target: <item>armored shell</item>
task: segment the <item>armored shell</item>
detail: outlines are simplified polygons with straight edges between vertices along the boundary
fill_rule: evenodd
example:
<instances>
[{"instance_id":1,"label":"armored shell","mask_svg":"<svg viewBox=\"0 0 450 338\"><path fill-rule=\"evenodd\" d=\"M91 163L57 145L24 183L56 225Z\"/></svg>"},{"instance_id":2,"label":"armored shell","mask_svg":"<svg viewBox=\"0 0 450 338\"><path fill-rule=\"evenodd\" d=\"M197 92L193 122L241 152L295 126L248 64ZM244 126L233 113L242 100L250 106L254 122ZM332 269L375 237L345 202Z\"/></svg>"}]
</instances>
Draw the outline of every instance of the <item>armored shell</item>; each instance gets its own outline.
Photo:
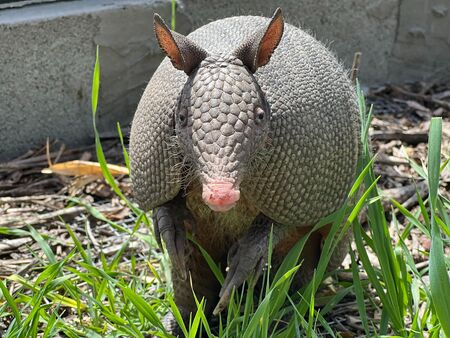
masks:
<instances>
[{"instance_id":1,"label":"armored shell","mask_svg":"<svg viewBox=\"0 0 450 338\"><path fill-rule=\"evenodd\" d=\"M254 75L258 85L265 94L271 113L269 136L270 144L263 157L252 162L251 170L246 171L240 185L241 194L254 206L267 216L281 224L301 226L309 226L337 209L343 202L354 177L359 153L359 118L354 90L345 72L334 56L325 46L299 28L286 24L282 39L267 65L257 69ZM188 78L186 74L174 68L167 57L161 64L151 79L139 104L132 126L130 145L132 173L135 196L143 210L150 210L172 199L180 192L181 184L183 153L174 147L175 127L174 114ZM269 23L269 18L243 16L228 18L209 23L187 36L217 59L232 52L251 34ZM238 75L233 82L227 84L230 95L242 86ZM218 98L199 94L199 104ZM221 103L232 105L222 96ZM202 64L211 60L205 59Z\"/></svg>"}]
</instances>

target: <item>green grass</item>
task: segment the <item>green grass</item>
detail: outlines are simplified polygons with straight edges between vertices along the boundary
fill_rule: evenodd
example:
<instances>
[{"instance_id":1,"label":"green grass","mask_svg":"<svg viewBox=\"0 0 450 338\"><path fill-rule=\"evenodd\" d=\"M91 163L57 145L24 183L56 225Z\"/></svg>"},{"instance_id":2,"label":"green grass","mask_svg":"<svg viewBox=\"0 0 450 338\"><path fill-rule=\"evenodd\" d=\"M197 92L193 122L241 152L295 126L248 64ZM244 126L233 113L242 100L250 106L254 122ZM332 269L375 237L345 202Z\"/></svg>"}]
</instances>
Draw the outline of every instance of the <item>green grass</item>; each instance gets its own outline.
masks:
<instances>
[{"instance_id":1,"label":"green grass","mask_svg":"<svg viewBox=\"0 0 450 338\"><path fill-rule=\"evenodd\" d=\"M440 149L442 121L434 117L430 127L428 162L427 167L413 166L420 176L427 180L430 193L426 200L419 199L420 210L412 214L393 199L392 208L397 208L407 221L407 225L398 235L398 239L394 244L387 228L399 226L394 212L388 222L382 206L373 169L373 159L367 142L371 111L367 112L363 96L358 86L359 106L363 123L361 137L363 153L360 163L360 173L342 208L317 224L314 229L332 223L331 233L324 245L315 277L309 285L293 294L287 292L296 271L302 268L298 259L309 235L298 242L272 277L267 272L263 277L263 289L258 291L250 286L246 292L234 292L226 315L213 326L204 313L204 299L197 299L198 309L187 326L182 323L170 287L164 280L170 280L167 257L157 251L155 239L140 232L141 227L151 228L151 220L124 195L108 169L96 125L96 116L100 78L100 68L97 51L92 90L92 107L97 157L101 165L105 179L117 195L134 213L136 221L132 228L127 228L108 219L94 208L74 198L70 202L84 205L89 213L101 223L106 223L123 234L123 246L113 257L94 256L89 246L85 247L70 226L66 224L66 229L74 244L72 251L62 259L58 259L49 244L50 239L40 235L38 230L31 227L24 231L0 229L0 233L16 236L31 236L43 252L38 274L29 280L15 274L0 281L0 320L9 321L9 327L2 337L53 337L63 334L70 337L142 337L149 333L162 337L169 336L160 321L169 310L178 319L186 336L194 337L201 331L209 337L291 337L298 336L315 337L324 332L333 337L339 336L328 323L326 318L345 297L354 297L366 336L433 337L450 336L450 287L448 275L450 263L443 250L444 245L449 245L450 202L438 194L439 175L449 162L441 163ZM320 296L317 292L327 276L326 267L337 241L350 228L354 231L356 250L351 252L353 282L342 282L337 292L331 295ZM432 240L429 255L429 269L418 271L405 241L414 229ZM151 259L161 262L155 267L149 261L146 269L136 269L136 256L127 249L131 240L136 238L153 248ZM220 282L224 276L206 252L205 257ZM363 229L357 218L362 209L367 213L368 231ZM381 311L381 318L374 322L367 314L375 309ZM380 268L374 267L368 255L369 251L377 257ZM358 279L361 272L367 273L368 280ZM129 166L128 156L124 146L124 162ZM124 270L125 255L129 262ZM119 135L123 145L123 139L119 128Z\"/></svg>"}]
</instances>

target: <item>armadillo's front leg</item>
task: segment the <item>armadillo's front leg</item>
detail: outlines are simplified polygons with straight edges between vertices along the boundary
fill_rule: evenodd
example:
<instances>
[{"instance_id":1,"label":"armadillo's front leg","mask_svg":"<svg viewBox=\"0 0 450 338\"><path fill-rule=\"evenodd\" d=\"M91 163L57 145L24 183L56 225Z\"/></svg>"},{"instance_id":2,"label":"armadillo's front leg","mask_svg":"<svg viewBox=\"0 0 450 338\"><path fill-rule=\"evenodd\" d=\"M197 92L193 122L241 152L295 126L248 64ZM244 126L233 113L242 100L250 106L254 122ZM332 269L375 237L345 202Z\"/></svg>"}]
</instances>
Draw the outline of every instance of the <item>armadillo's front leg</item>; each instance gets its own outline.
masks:
<instances>
[{"instance_id":1,"label":"armadillo's front leg","mask_svg":"<svg viewBox=\"0 0 450 338\"><path fill-rule=\"evenodd\" d=\"M286 232L285 227L275 223L264 215L260 214L252 224L248 232L231 247L228 254L228 265L229 269L219 295L220 299L213 313L216 315L226 307L229 301L233 288L241 286L248 277L253 273L255 281L259 278L267 261L269 240L270 234L273 227L272 241L274 247Z\"/></svg>"},{"instance_id":2,"label":"armadillo's front leg","mask_svg":"<svg viewBox=\"0 0 450 338\"><path fill-rule=\"evenodd\" d=\"M162 246L161 237L164 241L168 252L168 254L173 266L173 270L182 280L186 279L186 264L185 260L186 238L186 232L184 222L187 221L193 225L193 219L186 207L184 198L180 195L168 202L156 208L153 212L153 223L155 236L159 246L162 250Z\"/></svg>"},{"instance_id":3,"label":"armadillo's front leg","mask_svg":"<svg viewBox=\"0 0 450 338\"><path fill-rule=\"evenodd\" d=\"M203 313L209 317L218 299L218 295L220 288L220 284L212 272L201 252L195 247L191 247L186 258L186 266L190 277L183 280L178 275L173 275L173 285L175 302L183 320L187 327L190 320L194 317L198 307L196 301L204 300L204 304ZM164 318L164 325L167 331L176 336L183 337L180 328L173 315L170 313ZM186 246L193 246L193 243L188 242Z\"/></svg>"}]
</instances>

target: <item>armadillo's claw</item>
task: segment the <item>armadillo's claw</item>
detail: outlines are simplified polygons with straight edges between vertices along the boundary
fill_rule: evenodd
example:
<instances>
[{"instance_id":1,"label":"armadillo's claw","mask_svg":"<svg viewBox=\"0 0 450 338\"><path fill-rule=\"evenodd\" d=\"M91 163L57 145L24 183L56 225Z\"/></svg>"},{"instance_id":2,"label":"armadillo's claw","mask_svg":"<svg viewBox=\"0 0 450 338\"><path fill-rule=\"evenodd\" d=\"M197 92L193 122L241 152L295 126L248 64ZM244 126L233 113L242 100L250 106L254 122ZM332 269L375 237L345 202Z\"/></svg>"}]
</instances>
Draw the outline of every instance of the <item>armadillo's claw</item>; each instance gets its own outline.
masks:
<instances>
[{"instance_id":1,"label":"armadillo's claw","mask_svg":"<svg viewBox=\"0 0 450 338\"><path fill-rule=\"evenodd\" d=\"M185 233L184 227L173 227L175 228L162 230L161 231L163 239L166 244L167 251L172 263L172 269L182 280L186 280L187 276L186 272L185 255L186 234Z\"/></svg>"},{"instance_id":2,"label":"armadillo's claw","mask_svg":"<svg viewBox=\"0 0 450 338\"><path fill-rule=\"evenodd\" d=\"M253 285L259 278L267 261L268 241L266 236L251 236L245 236L229 249L228 261L229 269L219 294L220 299L212 314L216 315L226 308L229 302L233 289L239 287L246 281L249 276L253 275Z\"/></svg>"},{"instance_id":3,"label":"armadillo's claw","mask_svg":"<svg viewBox=\"0 0 450 338\"><path fill-rule=\"evenodd\" d=\"M180 215L174 210L174 206L167 204L155 209L153 216L153 223L155 236L159 247L162 249L162 239L164 242L173 267L173 271L183 280L187 279L185 258L186 240L186 235L184 226L182 221L176 216Z\"/></svg>"},{"instance_id":4,"label":"armadillo's claw","mask_svg":"<svg viewBox=\"0 0 450 338\"><path fill-rule=\"evenodd\" d=\"M154 211L153 216L153 228L156 241L159 249L163 252L164 252L164 250L161 239L161 234L159 229L158 222L156 215L158 209Z\"/></svg>"}]
</instances>

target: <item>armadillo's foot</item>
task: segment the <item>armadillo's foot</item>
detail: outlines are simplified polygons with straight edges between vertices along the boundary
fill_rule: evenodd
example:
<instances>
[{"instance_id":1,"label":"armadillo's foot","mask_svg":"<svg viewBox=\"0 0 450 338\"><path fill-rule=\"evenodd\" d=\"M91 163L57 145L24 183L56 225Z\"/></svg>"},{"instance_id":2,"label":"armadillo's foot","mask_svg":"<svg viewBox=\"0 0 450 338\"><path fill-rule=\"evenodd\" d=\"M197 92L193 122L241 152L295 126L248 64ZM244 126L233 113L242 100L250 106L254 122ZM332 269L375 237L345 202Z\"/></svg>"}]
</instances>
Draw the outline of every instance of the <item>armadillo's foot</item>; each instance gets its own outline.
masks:
<instances>
[{"instance_id":1,"label":"armadillo's foot","mask_svg":"<svg viewBox=\"0 0 450 338\"><path fill-rule=\"evenodd\" d=\"M161 250L163 250L162 246L161 237L164 241L173 267L173 271L181 278L185 280L187 276L186 269L186 263L185 259L186 255L186 232L184 224L186 220L189 224L194 225L193 219L188 210L186 209L184 199L180 198L176 198L155 209L153 213L153 226L156 239Z\"/></svg>"},{"instance_id":2,"label":"armadillo's foot","mask_svg":"<svg viewBox=\"0 0 450 338\"><path fill-rule=\"evenodd\" d=\"M230 299L233 288L237 288L243 284L247 278L253 274L253 282L256 283L260 276L267 262L269 237L271 228L269 220L262 216L258 216L248 233L234 244L230 249L228 255L228 271L226 277L219 294L220 299L212 314L216 315L221 312L227 306Z\"/></svg>"}]
</instances>

